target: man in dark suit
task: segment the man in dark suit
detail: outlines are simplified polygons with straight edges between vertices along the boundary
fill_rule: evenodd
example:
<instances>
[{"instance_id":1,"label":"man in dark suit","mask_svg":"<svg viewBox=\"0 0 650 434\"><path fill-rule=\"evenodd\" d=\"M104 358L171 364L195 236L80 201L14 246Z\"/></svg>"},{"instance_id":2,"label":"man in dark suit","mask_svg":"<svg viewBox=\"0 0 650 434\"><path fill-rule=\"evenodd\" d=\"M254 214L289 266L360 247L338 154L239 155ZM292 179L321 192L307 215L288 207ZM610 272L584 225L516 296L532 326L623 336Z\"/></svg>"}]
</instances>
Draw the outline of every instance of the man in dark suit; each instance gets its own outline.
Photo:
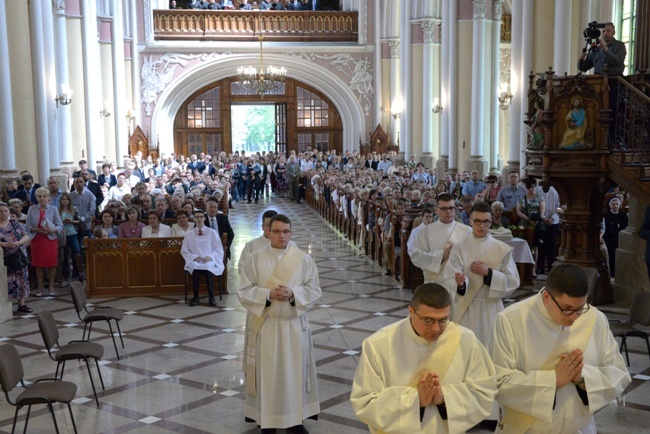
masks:
<instances>
[{"instance_id":1,"label":"man in dark suit","mask_svg":"<svg viewBox=\"0 0 650 434\"><path fill-rule=\"evenodd\" d=\"M231 254L230 252L230 248L234 239L235 234L229 222L227 215L218 212L218 202L216 198L211 197L206 200L205 206L206 212L206 219L205 226L209 227L217 231L220 238L222 233L226 233L227 235L226 245L224 246L227 258L230 259Z\"/></svg>"},{"instance_id":2,"label":"man in dark suit","mask_svg":"<svg viewBox=\"0 0 650 434\"><path fill-rule=\"evenodd\" d=\"M202 174L205 169L205 164L197 159L197 157L195 154L190 157L191 159L190 163L188 163L187 168L187 169L192 171L192 173L196 173L194 172L197 171Z\"/></svg>"},{"instance_id":3,"label":"man in dark suit","mask_svg":"<svg viewBox=\"0 0 650 434\"><path fill-rule=\"evenodd\" d=\"M95 210L96 214L98 211L98 206L103 203L104 197L103 192L102 194L101 186L96 182L91 179L90 171L87 169L82 169L79 176L84 179L84 186L95 196L96 200L96 204L97 206ZM74 187L73 184L70 191L73 191Z\"/></svg>"},{"instance_id":4,"label":"man in dark suit","mask_svg":"<svg viewBox=\"0 0 650 434\"><path fill-rule=\"evenodd\" d=\"M28 210L31 205L37 204L36 196L35 193L37 189L41 187L39 184L34 182L32 175L28 174L24 174L21 179L22 181L23 189L18 190L18 191L14 197L20 199L23 203L23 213L27 214Z\"/></svg>"},{"instance_id":5,"label":"man in dark suit","mask_svg":"<svg viewBox=\"0 0 650 434\"><path fill-rule=\"evenodd\" d=\"M282 3L281 4L279 0L273 0L271 5L271 9L274 10L286 10L286 9Z\"/></svg>"},{"instance_id":6,"label":"man in dark suit","mask_svg":"<svg viewBox=\"0 0 650 434\"><path fill-rule=\"evenodd\" d=\"M74 172L72 177L73 179L78 177L81 176L81 171L85 169L87 169L89 172L93 177L93 179L97 179L97 175L95 171L90 169L88 169L88 164L86 160L82 159L81 161L80 159L78 164L80 168L80 170Z\"/></svg>"},{"instance_id":7,"label":"man in dark suit","mask_svg":"<svg viewBox=\"0 0 650 434\"><path fill-rule=\"evenodd\" d=\"M303 10L303 6L301 1L297 0L287 0L286 7L287 10L298 11L299 11Z\"/></svg>"}]
</instances>

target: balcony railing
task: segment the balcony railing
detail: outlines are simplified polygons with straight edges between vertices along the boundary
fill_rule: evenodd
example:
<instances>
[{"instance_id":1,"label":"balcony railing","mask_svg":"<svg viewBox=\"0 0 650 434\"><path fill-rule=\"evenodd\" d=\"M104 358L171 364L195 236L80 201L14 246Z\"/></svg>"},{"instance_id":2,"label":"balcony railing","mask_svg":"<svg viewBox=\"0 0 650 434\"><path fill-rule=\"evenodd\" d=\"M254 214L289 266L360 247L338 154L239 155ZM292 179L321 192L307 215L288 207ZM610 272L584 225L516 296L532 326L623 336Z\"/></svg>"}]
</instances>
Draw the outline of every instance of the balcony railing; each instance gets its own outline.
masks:
<instances>
[{"instance_id":1,"label":"balcony railing","mask_svg":"<svg viewBox=\"0 0 650 434\"><path fill-rule=\"evenodd\" d=\"M319 11L315 12L301 11L270 11L266 12L193 10L153 10L154 36L156 40L182 40L225 41L255 41L261 32L264 36L265 41L326 42L358 42L358 12Z\"/></svg>"}]
</instances>

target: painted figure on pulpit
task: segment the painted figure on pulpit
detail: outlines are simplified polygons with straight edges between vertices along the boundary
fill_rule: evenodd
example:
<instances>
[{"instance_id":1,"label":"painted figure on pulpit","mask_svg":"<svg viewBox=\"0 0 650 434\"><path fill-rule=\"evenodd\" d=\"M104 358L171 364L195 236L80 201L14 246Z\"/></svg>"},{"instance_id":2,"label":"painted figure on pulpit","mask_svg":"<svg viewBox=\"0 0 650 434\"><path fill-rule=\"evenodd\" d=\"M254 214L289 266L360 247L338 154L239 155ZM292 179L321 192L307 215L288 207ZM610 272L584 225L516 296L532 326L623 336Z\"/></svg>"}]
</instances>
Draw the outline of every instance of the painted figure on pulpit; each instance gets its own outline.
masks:
<instances>
[{"instance_id":1,"label":"painted figure on pulpit","mask_svg":"<svg viewBox=\"0 0 650 434\"><path fill-rule=\"evenodd\" d=\"M564 133L563 139L559 146L560 149L567 150L579 150L591 148L591 144L586 144L585 137L588 123L587 114L583 107L582 99L580 97L576 97L573 101L573 109L566 115L566 126L567 128Z\"/></svg>"},{"instance_id":2,"label":"painted figure on pulpit","mask_svg":"<svg viewBox=\"0 0 650 434\"><path fill-rule=\"evenodd\" d=\"M535 150L544 149L544 138L542 130L540 125L543 118L543 107L544 103L540 98L534 102L535 112L530 119L530 124L526 128L529 138L528 149Z\"/></svg>"}]
</instances>

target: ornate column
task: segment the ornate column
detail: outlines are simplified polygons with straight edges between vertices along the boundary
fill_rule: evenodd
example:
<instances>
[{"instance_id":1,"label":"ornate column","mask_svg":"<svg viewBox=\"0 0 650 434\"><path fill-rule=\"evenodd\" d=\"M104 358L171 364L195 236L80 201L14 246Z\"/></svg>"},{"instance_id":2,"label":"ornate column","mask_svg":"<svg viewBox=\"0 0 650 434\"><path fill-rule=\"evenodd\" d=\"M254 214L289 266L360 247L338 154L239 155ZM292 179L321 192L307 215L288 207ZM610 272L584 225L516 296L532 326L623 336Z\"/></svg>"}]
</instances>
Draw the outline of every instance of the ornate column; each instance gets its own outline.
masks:
<instances>
[{"instance_id":1,"label":"ornate column","mask_svg":"<svg viewBox=\"0 0 650 434\"><path fill-rule=\"evenodd\" d=\"M400 30L401 49L400 52L400 91L402 102L402 115L400 119L400 128L401 140L400 151L404 156L402 163L406 162L412 153L411 132L412 120L411 109L411 91L412 87L411 68L411 32L412 32L410 20L411 14L411 1L400 2L400 7L404 8L401 15Z\"/></svg>"},{"instance_id":2,"label":"ornate column","mask_svg":"<svg viewBox=\"0 0 650 434\"><path fill-rule=\"evenodd\" d=\"M436 28L436 23L432 20L427 20L420 22L423 33L423 41L422 92L422 151L421 162L427 167L432 167L434 155L433 150L433 131L439 131L433 126L434 121L438 124L438 116L434 116L432 112L431 107L434 96L433 92L434 72L433 64L434 62L434 31ZM409 154L406 159L410 158Z\"/></svg>"},{"instance_id":3,"label":"ornate column","mask_svg":"<svg viewBox=\"0 0 650 434\"><path fill-rule=\"evenodd\" d=\"M391 53L390 66L390 108L391 114L398 112L401 114L404 108L402 97L400 93L400 41L397 39L391 39L388 41ZM396 119L391 115L391 135L390 139L392 143L398 143L400 131L399 130L401 117Z\"/></svg>"},{"instance_id":4,"label":"ornate column","mask_svg":"<svg viewBox=\"0 0 650 434\"><path fill-rule=\"evenodd\" d=\"M53 18L52 8L53 4L48 0L42 0L43 4L42 9L42 20L44 44L44 62L46 78L46 95L48 142L50 175L59 172L60 163L59 137L57 115L57 107L54 99L57 94L58 89L56 77L55 46L54 41Z\"/></svg>"},{"instance_id":5,"label":"ornate column","mask_svg":"<svg viewBox=\"0 0 650 434\"><path fill-rule=\"evenodd\" d=\"M140 57L138 47L138 32L137 9L136 0L129 0L130 14L129 12L131 27L131 59L132 57L131 66L132 98L132 106L135 110L133 114L135 118L133 123L134 129L137 125L142 113L140 82L141 78L140 73ZM126 168L126 162L118 161L118 164L123 164Z\"/></svg>"},{"instance_id":6,"label":"ornate column","mask_svg":"<svg viewBox=\"0 0 650 434\"><path fill-rule=\"evenodd\" d=\"M84 87L87 157L89 168L96 170L100 158L103 154L103 144L101 139L104 135L100 115L103 103L101 79L101 67L98 38L96 0L81 0L82 22L82 38L84 77Z\"/></svg>"},{"instance_id":7,"label":"ornate column","mask_svg":"<svg viewBox=\"0 0 650 434\"><path fill-rule=\"evenodd\" d=\"M560 75L571 72L571 63L577 62L571 62L570 53L571 55L570 44L566 43L572 39L572 28L571 24L572 16L572 2L555 1L554 33L553 62L553 69Z\"/></svg>"},{"instance_id":8,"label":"ornate column","mask_svg":"<svg viewBox=\"0 0 650 434\"><path fill-rule=\"evenodd\" d=\"M500 140L499 121L499 114L500 112L498 99L499 93L501 54L501 25L503 0L493 0L492 40L491 79L491 95L492 95L490 119L491 120L489 152L489 169L490 173L496 173L498 170L498 153Z\"/></svg>"},{"instance_id":9,"label":"ornate column","mask_svg":"<svg viewBox=\"0 0 650 434\"><path fill-rule=\"evenodd\" d=\"M482 174L486 174L487 164L484 158L485 118L485 108L484 101L485 83L486 79L484 74L479 72L485 71L485 50L476 48L484 46L486 19L486 0L472 0L473 8L473 22L472 35L473 39L472 62L472 70L477 73L472 74L471 129L470 159L467 163L467 170L477 169Z\"/></svg>"},{"instance_id":10,"label":"ornate column","mask_svg":"<svg viewBox=\"0 0 650 434\"><path fill-rule=\"evenodd\" d=\"M114 106L114 118L116 151L116 161L121 161L128 157L128 134L125 122L127 111L131 108L126 106L126 101L125 97L126 93L125 74L124 37L122 0L116 0L113 4L112 39L113 92Z\"/></svg>"},{"instance_id":11,"label":"ornate column","mask_svg":"<svg viewBox=\"0 0 650 434\"><path fill-rule=\"evenodd\" d=\"M32 67L35 119L35 132L37 152L37 167L38 172L34 178L39 182L44 182L49 175L50 169L48 125L48 117L46 87L47 79L45 67L44 53L45 49L43 35L43 5L41 1L31 1L29 4L29 10L30 32L31 36L30 43Z\"/></svg>"},{"instance_id":12,"label":"ornate column","mask_svg":"<svg viewBox=\"0 0 650 434\"><path fill-rule=\"evenodd\" d=\"M61 85L69 86L70 80L68 69L67 36L67 31L65 12L65 0L53 0L54 18L54 39L56 71L56 83L55 94L58 95L62 90ZM71 123L70 106L59 105L56 112L58 125L59 153L58 159L61 166L73 166L74 162L71 135Z\"/></svg>"},{"instance_id":13,"label":"ornate column","mask_svg":"<svg viewBox=\"0 0 650 434\"><path fill-rule=\"evenodd\" d=\"M375 103L374 122L371 126L371 132L379 124L383 124L384 117L383 104L382 70L382 24L381 16L383 11L378 9L374 11L374 33L375 53L374 57L375 61L374 74ZM365 142L366 138L362 141Z\"/></svg>"},{"instance_id":14,"label":"ornate column","mask_svg":"<svg viewBox=\"0 0 650 434\"><path fill-rule=\"evenodd\" d=\"M518 91L522 97L520 105L520 117L519 122L522 123L526 116L528 110L527 91L527 78L533 67L534 21L534 2L527 1L523 1L522 22L521 35L522 33L522 57L521 61L522 67L521 71L520 88ZM526 147L528 137L525 128L520 126L519 131L519 150L523 151ZM526 157L524 152L519 152L520 167L525 167L526 163ZM511 142L518 139L511 136ZM517 35L513 31L512 35Z\"/></svg>"},{"instance_id":15,"label":"ornate column","mask_svg":"<svg viewBox=\"0 0 650 434\"><path fill-rule=\"evenodd\" d=\"M507 162L502 172L505 180L508 173L513 170L520 171L520 155L521 147L519 142L520 132L523 120L520 109L522 104L526 97L523 89L526 82L524 74L522 77L522 38L517 36L522 34L523 0L512 0L512 17L511 19L512 27L511 56L511 92L513 95L509 112L510 119L509 126L509 133L510 141Z\"/></svg>"},{"instance_id":16,"label":"ornate column","mask_svg":"<svg viewBox=\"0 0 650 434\"><path fill-rule=\"evenodd\" d=\"M15 144L13 120L12 95L9 61L0 62L0 180L17 177L15 154ZM0 58L5 59L9 59L9 54L5 2L0 2Z\"/></svg>"},{"instance_id":17,"label":"ornate column","mask_svg":"<svg viewBox=\"0 0 650 434\"><path fill-rule=\"evenodd\" d=\"M454 1L442 1L442 66L442 84L441 103L444 108L442 112L441 157L438 161L437 172L441 174L447 171L458 171L457 140L457 117L456 109L458 97L457 58L457 30L458 2Z\"/></svg>"}]
</instances>

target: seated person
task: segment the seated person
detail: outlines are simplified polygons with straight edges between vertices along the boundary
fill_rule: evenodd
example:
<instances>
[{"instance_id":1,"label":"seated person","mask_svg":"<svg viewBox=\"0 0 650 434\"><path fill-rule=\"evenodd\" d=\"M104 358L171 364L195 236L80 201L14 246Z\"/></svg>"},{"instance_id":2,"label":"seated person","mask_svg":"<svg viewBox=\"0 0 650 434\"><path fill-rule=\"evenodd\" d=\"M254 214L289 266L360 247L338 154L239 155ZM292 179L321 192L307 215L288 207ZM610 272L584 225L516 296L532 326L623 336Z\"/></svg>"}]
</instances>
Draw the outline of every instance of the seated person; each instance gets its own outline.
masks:
<instances>
[{"instance_id":1,"label":"seated person","mask_svg":"<svg viewBox=\"0 0 650 434\"><path fill-rule=\"evenodd\" d=\"M242 10L252 10L252 8L250 4L248 4L248 0L242 0L241 4L239 5L239 9Z\"/></svg>"},{"instance_id":2,"label":"seated person","mask_svg":"<svg viewBox=\"0 0 650 434\"><path fill-rule=\"evenodd\" d=\"M184 237L187 232L195 227L195 223L189 221L189 217L187 212L183 210L179 210L176 214L176 223L172 225L171 229L172 231L172 237Z\"/></svg>"},{"instance_id":3,"label":"seated person","mask_svg":"<svg viewBox=\"0 0 650 434\"><path fill-rule=\"evenodd\" d=\"M172 236L171 228L167 225L161 224L161 220L157 210L151 210L147 215L147 219L149 224L142 229L141 238L167 238Z\"/></svg>"},{"instance_id":4,"label":"seated person","mask_svg":"<svg viewBox=\"0 0 650 434\"><path fill-rule=\"evenodd\" d=\"M125 212L127 220L119 225L118 236L120 238L141 238L142 232L145 226L142 222L139 221L139 217L140 213L137 207L133 206L127 207Z\"/></svg>"},{"instance_id":5,"label":"seated person","mask_svg":"<svg viewBox=\"0 0 650 434\"><path fill-rule=\"evenodd\" d=\"M105 210L100 213L98 220L98 225L95 227L99 227L105 230L109 233L109 237L112 238L117 237L119 228L114 223L115 219L112 212L109 210Z\"/></svg>"},{"instance_id":6,"label":"seated person","mask_svg":"<svg viewBox=\"0 0 650 434\"><path fill-rule=\"evenodd\" d=\"M492 223L490 229L497 229L501 227L506 228L510 227L510 222L508 218L503 215L504 205L501 201L496 201L491 204L492 214Z\"/></svg>"}]
</instances>

